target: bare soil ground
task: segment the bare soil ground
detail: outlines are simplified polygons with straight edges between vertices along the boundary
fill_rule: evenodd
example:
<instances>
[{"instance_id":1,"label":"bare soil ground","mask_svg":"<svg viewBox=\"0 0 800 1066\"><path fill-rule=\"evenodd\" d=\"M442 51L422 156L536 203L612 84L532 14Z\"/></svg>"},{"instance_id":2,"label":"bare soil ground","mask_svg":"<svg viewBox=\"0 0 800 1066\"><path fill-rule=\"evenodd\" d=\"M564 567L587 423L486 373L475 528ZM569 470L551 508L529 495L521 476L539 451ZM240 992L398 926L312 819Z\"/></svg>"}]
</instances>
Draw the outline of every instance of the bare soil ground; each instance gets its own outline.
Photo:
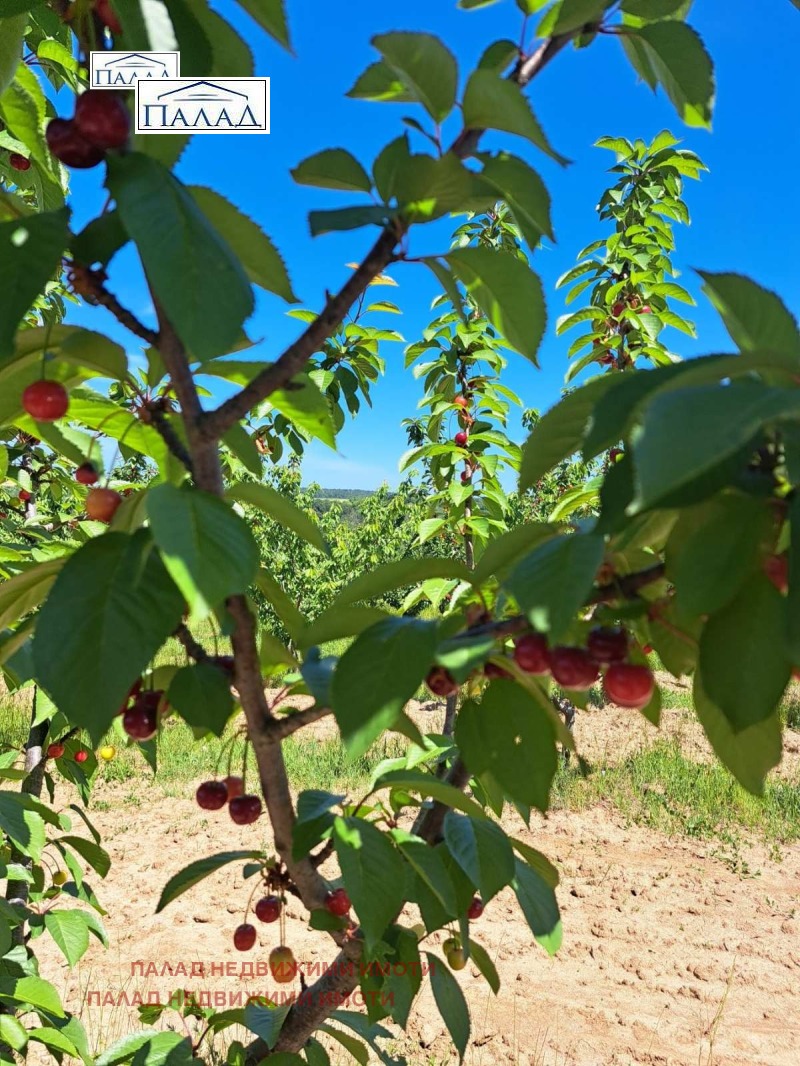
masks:
<instances>
[{"instance_id":1,"label":"bare soil ground","mask_svg":"<svg viewBox=\"0 0 800 1066\"><path fill-rule=\"evenodd\" d=\"M562 872L558 894L565 930L563 949L551 960L534 942L509 890L494 899L473 930L496 963L503 984L496 998L471 964L458 978L472 1009L473 1031L466 1062L479 1066L508 1062L531 1066L794 1066L800 1062L800 845L785 846L779 856L754 841L747 849L748 877L738 876L706 841L667 837L646 828L628 825L616 810L599 806L580 812L559 811L533 821L530 832L516 818L513 831L548 855ZM141 786L102 784L94 797L102 802L94 817L114 864L106 882L95 886L108 913L109 951L97 944L71 973L47 937L41 943L42 974L54 979L70 1009L81 1012L94 1046L102 1048L139 1025L135 1008L85 1005L88 991L135 994L159 991L165 1000L177 986L216 991L262 991L268 982L228 977L184 978L131 976L132 962L184 964L240 963L244 957L264 960L279 938L274 926L261 926L258 948L246 957L234 951L230 935L242 916L250 886L240 880L241 863L211 876L157 916L153 911L163 883L190 861L221 850L259 847L265 824L237 828L226 816L199 811L188 786L184 798L166 798L142 781ZM636 715L633 726L612 709L579 714L575 736L589 759L614 752L614 759L659 735ZM457 1062L427 982L416 1005L410 1030L388 1048L418 1066ZM323 936L309 931L299 903L289 903L287 938L299 960L312 965L333 957ZM663 727L700 758L708 756L703 736L683 711L667 711ZM787 734L786 763L796 766L800 755L800 734ZM415 714L422 720L431 712L421 707ZM320 736L332 726L318 723Z\"/></svg>"}]
</instances>

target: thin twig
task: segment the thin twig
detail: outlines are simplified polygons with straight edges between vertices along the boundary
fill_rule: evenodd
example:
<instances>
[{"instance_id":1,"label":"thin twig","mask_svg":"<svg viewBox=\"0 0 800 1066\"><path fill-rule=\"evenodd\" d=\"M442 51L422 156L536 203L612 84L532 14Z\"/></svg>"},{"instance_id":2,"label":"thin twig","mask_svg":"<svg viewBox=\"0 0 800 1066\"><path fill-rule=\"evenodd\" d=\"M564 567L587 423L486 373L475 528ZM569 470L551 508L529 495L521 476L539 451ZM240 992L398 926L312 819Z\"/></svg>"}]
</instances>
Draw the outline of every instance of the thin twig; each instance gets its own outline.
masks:
<instances>
[{"instance_id":1,"label":"thin twig","mask_svg":"<svg viewBox=\"0 0 800 1066\"><path fill-rule=\"evenodd\" d=\"M82 296L91 304L103 306L124 326L131 332L152 346L157 346L158 336L155 331L147 327L130 311L121 305L117 297L105 287L106 273L101 270L95 270L73 261L68 266L68 279L75 292Z\"/></svg>"},{"instance_id":2,"label":"thin twig","mask_svg":"<svg viewBox=\"0 0 800 1066\"><path fill-rule=\"evenodd\" d=\"M273 738L281 740L291 735L300 729L325 717L332 713L332 708L316 705L304 710L297 711L284 717L271 720L268 725L269 732Z\"/></svg>"}]
</instances>

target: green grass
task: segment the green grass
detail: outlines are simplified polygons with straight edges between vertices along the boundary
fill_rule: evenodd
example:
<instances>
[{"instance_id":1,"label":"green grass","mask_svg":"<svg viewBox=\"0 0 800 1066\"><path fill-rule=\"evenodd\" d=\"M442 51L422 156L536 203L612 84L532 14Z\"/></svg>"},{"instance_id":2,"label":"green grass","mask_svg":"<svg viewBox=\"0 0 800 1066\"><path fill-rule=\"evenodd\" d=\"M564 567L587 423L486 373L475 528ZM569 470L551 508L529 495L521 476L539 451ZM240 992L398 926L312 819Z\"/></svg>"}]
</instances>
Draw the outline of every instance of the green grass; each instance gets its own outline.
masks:
<instances>
[{"instance_id":1,"label":"green grass","mask_svg":"<svg viewBox=\"0 0 800 1066\"><path fill-rule=\"evenodd\" d=\"M666 833L727 840L733 833L746 832L769 843L784 844L800 838L800 781L771 780L767 785L763 799L752 796L739 786L719 763L697 763L685 757L675 739L665 738L631 755L616 765L596 764L586 779L573 765L560 768L555 781L553 803L556 808L585 809L604 802L612 803L631 823L644 825Z\"/></svg>"}]
</instances>

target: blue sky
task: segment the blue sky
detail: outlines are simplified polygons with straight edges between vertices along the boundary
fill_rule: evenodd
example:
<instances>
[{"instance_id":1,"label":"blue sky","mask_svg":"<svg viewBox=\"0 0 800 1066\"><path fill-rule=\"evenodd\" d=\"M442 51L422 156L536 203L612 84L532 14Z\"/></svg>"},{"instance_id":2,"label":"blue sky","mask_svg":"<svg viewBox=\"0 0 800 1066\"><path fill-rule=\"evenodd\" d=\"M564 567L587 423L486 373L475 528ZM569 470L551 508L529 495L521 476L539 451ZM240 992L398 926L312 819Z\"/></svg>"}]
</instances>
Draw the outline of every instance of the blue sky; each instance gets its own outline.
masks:
<instances>
[{"instance_id":1,"label":"blue sky","mask_svg":"<svg viewBox=\"0 0 800 1066\"><path fill-rule=\"evenodd\" d=\"M587 50L563 52L528 90L532 105L554 146L574 163L563 170L521 139L499 134L486 137L485 146L509 148L539 169L551 192L557 244L537 252L532 264L543 280L548 306L549 326L539 356L541 370L510 352L507 382L529 406L546 409L559 397L571 337L556 338L553 325L565 306L554 280L574 263L578 249L608 230L598 224L594 210L614 156L591 146L603 134L650 138L668 127L711 168L700 183L690 182L686 192L693 226L678 228L675 264L698 303L690 315L698 325L697 342L669 329L663 337L683 357L732 348L716 314L702 295L691 267L738 271L777 291L796 315L800 310L794 250L800 238L800 222L791 197L800 167L800 140L796 135L796 70L800 15L788 0L761 0L759 19L770 20L758 46L751 0L698 0L689 22L700 32L717 65L717 103L713 132L684 128L664 95L639 84L616 39L602 37ZM302 307L321 308L326 290L336 290L348 274L345 264L359 258L374 240L374 229L310 239L307 210L356 203L357 196L295 186L288 171L303 158L327 147L347 147L369 168L381 148L402 131L402 115L425 116L415 107L349 100L344 95L375 55L369 42L374 33L405 29L437 33L458 57L463 81L487 44L498 37L518 38L521 21L514 0L505 0L476 13L457 10L454 0L407 0L402 4L376 4L371 0L348 0L347 6L287 0L296 58L289 56L256 27L232 0L216 0L212 4L247 36L256 57L256 73L271 76L272 130L269 136L195 136L177 168L183 181L211 185L259 222L284 254ZM315 443L304 462L305 479L333 487L373 487L398 481L397 462L406 445L400 421L414 412L421 387L402 367L402 345L386 344L387 374L374 389L374 405L341 431L338 454ZM405 314L376 316L376 324L399 329L411 343L428 322L436 285L426 268L409 263L392 269L399 288L373 290L400 304ZM261 342L251 355L261 359L275 358L300 329L280 300L262 293L247 332ZM125 252L112 262L110 286L123 302L147 320L152 311L133 256ZM81 308L69 320L108 332L134 353L138 344L103 309ZM413 231L410 254L445 251L455 219ZM85 196L99 181L100 170L74 176L76 225L86 220L85 205L103 204L100 196Z\"/></svg>"}]
</instances>

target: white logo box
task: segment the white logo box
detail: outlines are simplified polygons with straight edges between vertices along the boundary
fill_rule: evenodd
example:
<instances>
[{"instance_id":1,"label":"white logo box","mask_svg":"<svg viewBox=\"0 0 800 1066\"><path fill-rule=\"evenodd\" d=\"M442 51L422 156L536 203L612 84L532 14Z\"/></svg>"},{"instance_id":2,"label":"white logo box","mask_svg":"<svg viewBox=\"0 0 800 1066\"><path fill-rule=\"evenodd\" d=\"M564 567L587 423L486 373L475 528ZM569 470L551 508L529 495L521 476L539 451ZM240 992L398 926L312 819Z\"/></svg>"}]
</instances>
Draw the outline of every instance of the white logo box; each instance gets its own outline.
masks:
<instances>
[{"instance_id":1,"label":"white logo box","mask_svg":"<svg viewBox=\"0 0 800 1066\"><path fill-rule=\"evenodd\" d=\"M178 51L156 52L91 51L90 56L90 89L134 89L137 82L141 80L156 81L160 82L167 79L174 79L180 77L180 55Z\"/></svg>"},{"instance_id":2,"label":"white logo box","mask_svg":"<svg viewBox=\"0 0 800 1066\"><path fill-rule=\"evenodd\" d=\"M270 130L270 79L258 77L232 77L211 79L181 78L154 81L141 79L136 82L136 119L135 130L137 134L268 134Z\"/></svg>"}]
</instances>

